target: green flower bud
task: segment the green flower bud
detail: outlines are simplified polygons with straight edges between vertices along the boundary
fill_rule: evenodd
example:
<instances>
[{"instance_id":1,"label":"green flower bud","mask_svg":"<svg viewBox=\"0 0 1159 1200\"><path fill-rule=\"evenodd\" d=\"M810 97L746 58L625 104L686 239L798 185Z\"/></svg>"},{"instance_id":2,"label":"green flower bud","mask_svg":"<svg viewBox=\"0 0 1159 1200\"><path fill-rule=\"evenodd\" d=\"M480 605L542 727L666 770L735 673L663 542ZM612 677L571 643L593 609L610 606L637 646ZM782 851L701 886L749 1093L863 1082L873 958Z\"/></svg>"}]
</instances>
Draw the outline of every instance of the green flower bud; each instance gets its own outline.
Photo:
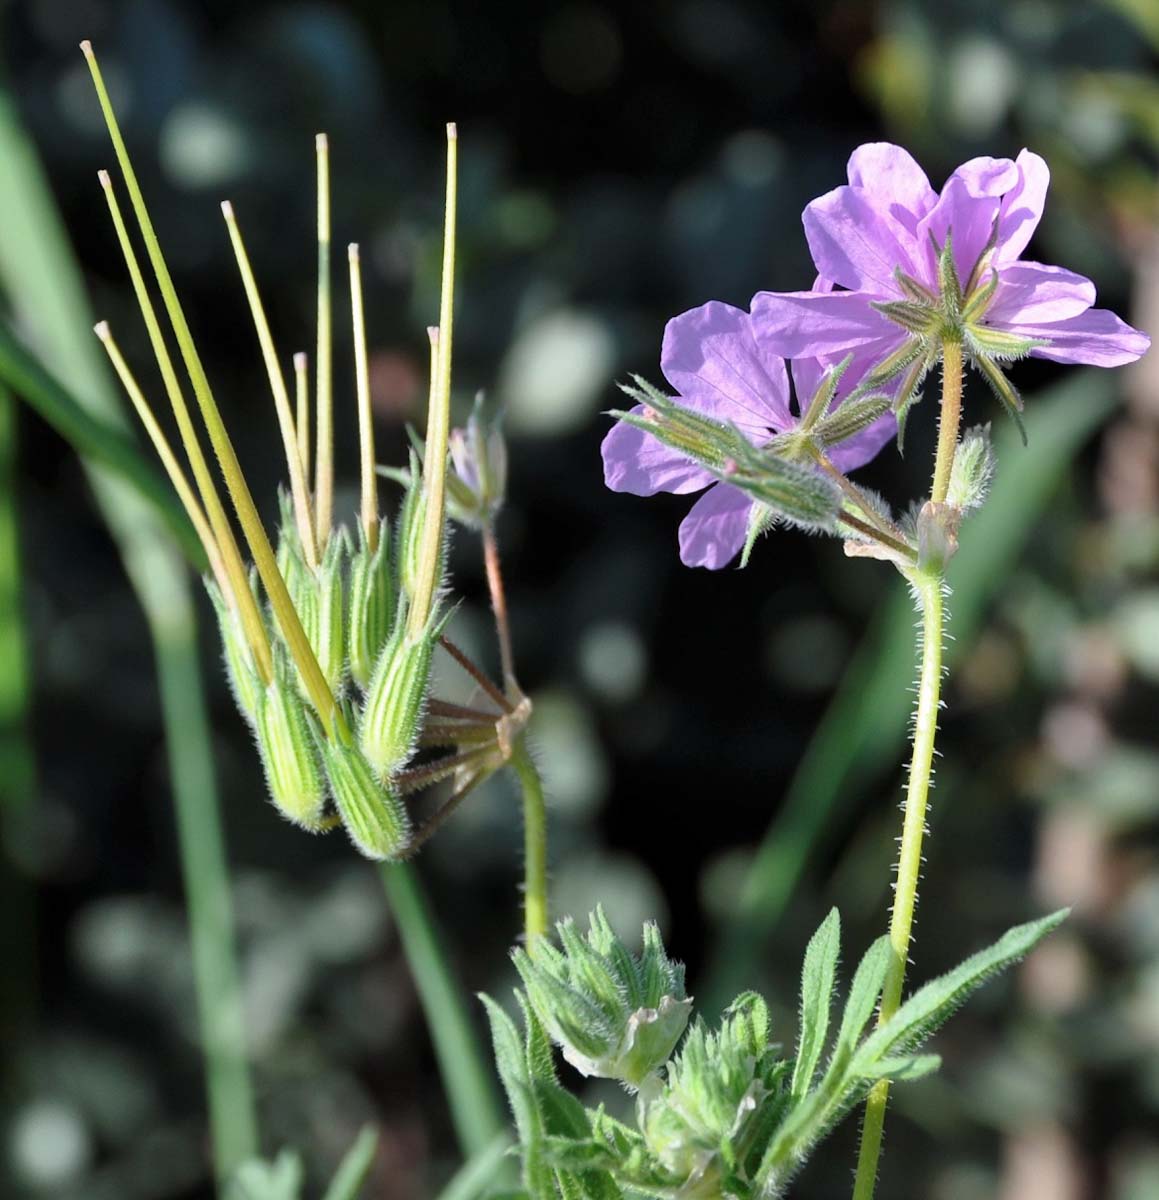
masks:
<instances>
[{"instance_id":1,"label":"green flower bud","mask_svg":"<svg viewBox=\"0 0 1159 1200\"><path fill-rule=\"evenodd\" d=\"M494 519L505 498L507 473L507 455L506 444L496 420L485 419L483 412L483 395L479 392L466 427L453 429L448 439L453 469L447 476L447 504L449 513L454 519L471 528L480 528Z\"/></svg>"},{"instance_id":2,"label":"green flower bud","mask_svg":"<svg viewBox=\"0 0 1159 1200\"><path fill-rule=\"evenodd\" d=\"M318 760L316 739L303 697L290 681L288 667L276 662L274 680L261 693L255 716L254 728L268 786L275 806L292 823L313 831L319 828L326 797L325 786Z\"/></svg>"},{"instance_id":3,"label":"green flower bud","mask_svg":"<svg viewBox=\"0 0 1159 1200\"><path fill-rule=\"evenodd\" d=\"M362 751L380 779L388 779L405 765L414 751L425 709L434 646L448 617L440 618L436 613L418 638L411 638L406 631L405 606L401 606L397 613L394 631L379 655L367 691L359 725L359 738Z\"/></svg>"},{"instance_id":4,"label":"green flower bud","mask_svg":"<svg viewBox=\"0 0 1159 1200\"><path fill-rule=\"evenodd\" d=\"M534 959L520 948L513 956L533 1010L568 1062L585 1075L616 1079L637 1090L666 1062L687 1026L692 1002L684 993L683 967L667 958L656 926L645 925L643 954L634 957L612 931L601 908L591 915L589 932L583 937L570 918L557 924L562 953L545 941L539 942Z\"/></svg>"},{"instance_id":5,"label":"green flower bud","mask_svg":"<svg viewBox=\"0 0 1159 1200\"><path fill-rule=\"evenodd\" d=\"M367 687L377 658L390 633L395 607L395 591L389 551L390 524L384 520L380 525L378 545L374 553L370 552L364 533L359 529L359 546L350 559L348 629L348 654L351 676L362 690Z\"/></svg>"},{"instance_id":6,"label":"green flower bud","mask_svg":"<svg viewBox=\"0 0 1159 1200\"><path fill-rule=\"evenodd\" d=\"M261 697L262 684L255 668L252 656L237 614L226 602L215 582L207 580L206 586L217 616L227 677L238 708L249 724L253 726Z\"/></svg>"},{"instance_id":7,"label":"green flower bud","mask_svg":"<svg viewBox=\"0 0 1159 1200\"><path fill-rule=\"evenodd\" d=\"M725 1176L751 1165L737 1160L736 1147L761 1143L760 1133L774 1127L788 1105L787 1080L790 1064L777 1059L777 1048L768 1046L768 1008L755 992L741 995L726 1012L717 1031L711 1032L699 1021L693 1026L678 1055L668 1064L666 1083L640 1105L640 1126L649 1150L665 1168L681 1197L720 1197Z\"/></svg>"},{"instance_id":8,"label":"green flower bud","mask_svg":"<svg viewBox=\"0 0 1159 1200\"><path fill-rule=\"evenodd\" d=\"M956 449L947 494L947 503L964 513L979 508L986 498L994 470L995 460L991 442L989 425L970 428L963 435Z\"/></svg>"},{"instance_id":9,"label":"green flower bud","mask_svg":"<svg viewBox=\"0 0 1159 1200\"><path fill-rule=\"evenodd\" d=\"M366 857L376 861L384 861L403 857L410 843L411 829L409 816L402 802L389 785L380 781L371 765L356 746L333 740L321 739L321 754L334 801L348 834L356 848Z\"/></svg>"}]
</instances>

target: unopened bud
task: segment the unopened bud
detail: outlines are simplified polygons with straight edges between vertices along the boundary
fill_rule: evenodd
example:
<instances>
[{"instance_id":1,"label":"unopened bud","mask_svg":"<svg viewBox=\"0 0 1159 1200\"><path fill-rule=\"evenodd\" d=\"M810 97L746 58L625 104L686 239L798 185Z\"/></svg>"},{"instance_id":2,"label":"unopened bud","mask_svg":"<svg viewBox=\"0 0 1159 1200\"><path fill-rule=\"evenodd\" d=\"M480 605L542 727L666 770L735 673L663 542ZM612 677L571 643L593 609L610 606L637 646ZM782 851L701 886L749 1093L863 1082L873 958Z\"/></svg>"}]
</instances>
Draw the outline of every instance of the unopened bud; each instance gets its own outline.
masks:
<instances>
[{"instance_id":1,"label":"unopened bud","mask_svg":"<svg viewBox=\"0 0 1159 1200\"><path fill-rule=\"evenodd\" d=\"M319 826L325 801L325 786L318 761L316 740L302 695L289 681L287 668L275 668L275 679L263 690L257 710L254 728L272 800L283 816L296 825L309 830L316 830Z\"/></svg>"},{"instance_id":2,"label":"unopened bud","mask_svg":"<svg viewBox=\"0 0 1159 1200\"><path fill-rule=\"evenodd\" d=\"M643 955L634 957L614 934L601 909L592 914L588 935L581 935L570 918L556 925L563 952L542 941L533 959L521 949L513 957L533 1009L553 1040L559 1044L566 1059L585 1075L616 1079L637 1089L666 1062L687 1026L692 1001L684 995L683 966L668 959L655 926L645 926Z\"/></svg>"},{"instance_id":3,"label":"unopened bud","mask_svg":"<svg viewBox=\"0 0 1159 1200\"><path fill-rule=\"evenodd\" d=\"M349 582L348 639L348 654L351 676L360 688L365 689L370 679L378 655L389 637L395 609L395 590L389 550L390 524L385 520L380 523L378 545L372 553L360 526L358 548L351 553Z\"/></svg>"},{"instance_id":4,"label":"unopened bud","mask_svg":"<svg viewBox=\"0 0 1159 1200\"><path fill-rule=\"evenodd\" d=\"M383 783L358 747L335 738L322 740L321 753L333 799L347 832L356 848L366 857L376 861L386 861L403 857L410 842L411 828L409 816L401 800L393 791L389 782Z\"/></svg>"},{"instance_id":5,"label":"unopened bud","mask_svg":"<svg viewBox=\"0 0 1159 1200\"><path fill-rule=\"evenodd\" d=\"M380 779L388 779L405 765L414 752L425 709L434 646L445 622L434 617L417 637L411 637L406 630L405 610L400 607L392 635L380 653L369 684L359 727L359 735L362 751Z\"/></svg>"},{"instance_id":6,"label":"unopened bud","mask_svg":"<svg viewBox=\"0 0 1159 1200\"><path fill-rule=\"evenodd\" d=\"M986 425L966 430L957 446L947 492L947 503L965 513L980 507L985 500L993 473L995 460L990 437L990 426Z\"/></svg>"},{"instance_id":7,"label":"unopened bud","mask_svg":"<svg viewBox=\"0 0 1159 1200\"><path fill-rule=\"evenodd\" d=\"M506 444L496 421L487 419L482 412L483 393L479 393L466 427L452 430L449 439L449 447L454 470L447 478L448 509L452 517L464 525L477 528L494 519L505 498L507 471L507 455Z\"/></svg>"}]
</instances>

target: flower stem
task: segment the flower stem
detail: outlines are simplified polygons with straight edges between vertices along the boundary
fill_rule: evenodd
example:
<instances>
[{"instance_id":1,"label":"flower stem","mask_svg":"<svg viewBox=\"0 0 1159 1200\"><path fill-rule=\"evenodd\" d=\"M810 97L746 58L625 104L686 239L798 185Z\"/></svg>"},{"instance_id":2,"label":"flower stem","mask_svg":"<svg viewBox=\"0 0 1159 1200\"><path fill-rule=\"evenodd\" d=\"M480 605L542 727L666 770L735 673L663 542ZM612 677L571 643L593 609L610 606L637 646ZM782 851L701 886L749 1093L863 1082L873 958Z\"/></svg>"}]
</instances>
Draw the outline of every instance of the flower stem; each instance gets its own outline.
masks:
<instances>
[{"instance_id":1,"label":"flower stem","mask_svg":"<svg viewBox=\"0 0 1159 1200\"><path fill-rule=\"evenodd\" d=\"M944 578L941 573L913 572L908 574L920 607L922 657L918 689L918 699L893 908L889 931L892 953L878 1016L879 1026L890 1019L899 1009L903 989L917 895L940 698L944 618ZM890 1083L884 1079L870 1091L864 1118L853 1200L873 1200Z\"/></svg>"},{"instance_id":2,"label":"flower stem","mask_svg":"<svg viewBox=\"0 0 1159 1200\"><path fill-rule=\"evenodd\" d=\"M505 689L509 695L519 690L515 680L513 655L507 606L502 576L498 544L492 524L488 522L483 525L482 534L486 572L496 626Z\"/></svg>"},{"instance_id":3,"label":"flower stem","mask_svg":"<svg viewBox=\"0 0 1159 1200\"><path fill-rule=\"evenodd\" d=\"M533 953L537 940L546 935L548 927L547 828L545 799L542 781L524 739L520 738L513 751L511 765L518 779L522 795L525 844L524 921L526 945L529 953Z\"/></svg>"},{"instance_id":4,"label":"flower stem","mask_svg":"<svg viewBox=\"0 0 1159 1200\"><path fill-rule=\"evenodd\" d=\"M946 337L943 341L942 361L943 365L942 395L939 422L939 431L931 498L934 503L945 503L957 444L961 413L963 362L961 341Z\"/></svg>"},{"instance_id":5,"label":"flower stem","mask_svg":"<svg viewBox=\"0 0 1159 1200\"><path fill-rule=\"evenodd\" d=\"M492 1083L492 1072L462 999L463 991L451 971L446 950L413 865L406 862L381 866L381 876L422 1005L447 1096L457 1137L464 1154L469 1157L485 1152L507 1125Z\"/></svg>"}]
</instances>

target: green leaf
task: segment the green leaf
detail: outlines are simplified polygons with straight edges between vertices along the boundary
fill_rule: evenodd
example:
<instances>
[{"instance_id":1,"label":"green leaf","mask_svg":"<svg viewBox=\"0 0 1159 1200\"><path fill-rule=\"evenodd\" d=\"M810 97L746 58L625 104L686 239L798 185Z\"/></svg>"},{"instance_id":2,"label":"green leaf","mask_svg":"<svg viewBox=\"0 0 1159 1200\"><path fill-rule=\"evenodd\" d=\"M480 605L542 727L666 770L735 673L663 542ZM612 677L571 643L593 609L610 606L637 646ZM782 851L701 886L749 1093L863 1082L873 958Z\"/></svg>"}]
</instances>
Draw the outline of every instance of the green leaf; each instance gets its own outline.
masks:
<instances>
[{"instance_id":1,"label":"green leaf","mask_svg":"<svg viewBox=\"0 0 1159 1200\"><path fill-rule=\"evenodd\" d=\"M356 1200L373 1161L378 1139L377 1131L372 1126L364 1126L350 1149L344 1157L324 1195L323 1200Z\"/></svg>"},{"instance_id":2,"label":"green leaf","mask_svg":"<svg viewBox=\"0 0 1159 1200\"><path fill-rule=\"evenodd\" d=\"M485 1193L492 1200L501 1199L489 1190L511 1145L511 1138L505 1133L496 1137L489 1146L469 1159L455 1174L438 1195L437 1200L476 1200ZM520 1197L525 1197L525 1193L520 1193ZM516 1200L513 1196L508 1200Z\"/></svg>"},{"instance_id":3,"label":"green leaf","mask_svg":"<svg viewBox=\"0 0 1159 1200\"><path fill-rule=\"evenodd\" d=\"M984 355L972 355L972 361L978 368L996 396L1016 425L1024 447L1028 444L1026 429L1021 414L1024 405L1017 390L1004 373L990 358Z\"/></svg>"},{"instance_id":4,"label":"green leaf","mask_svg":"<svg viewBox=\"0 0 1159 1200\"><path fill-rule=\"evenodd\" d=\"M854 1070L867 1076L882 1059L898 1054L905 1054L919 1046L949 1018L971 994L993 976L1023 958L1043 938L1065 920L1069 910L1063 909L1043 918L1012 928L990 947L977 953L946 974L922 987L882 1026L867 1038L855 1057Z\"/></svg>"},{"instance_id":5,"label":"green leaf","mask_svg":"<svg viewBox=\"0 0 1159 1200\"><path fill-rule=\"evenodd\" d=\"M852 1052L872 1016L882 989L892 953L889 937L884 935L876 939L862 958L852 980L834 1050L834 1060L842 1060Z\"/></svg>"},{"instance_id":6,"label":"green leaf","mask_svg":"<svg viewBox=\"0 0 1159 1200\"><path fill-rule=\"evenodd\" d=\"M800 1099L810 1089L824 1046L828 1027L840 945L840 915L835 907L830 912L809 943L804 958L801 981L800 1004L800 1028L795 1065L790 1088L793 1098Z\"/></svg>"},{"instance_id":7,"label":"green leaf","mask_svg":"<svg viewBox=\"0 0 1159 1200\"><path fill-rule=\"evenodd\" d=\"M534 1200L555 1200L553 1173L543 1157L545 1128L525 1056L523 1040L511 1018L489 996L481 995L491 1026L495 1061L511 1107L519 1136L523 1165L523 1183Z\"/></svg>"},{"instance_id":8,"label":"green leaf","mask_svg":"<svg viewBox=\"0 0 1159 1200\"><path fill-rule=\"evenodd\" d=\"M942 318L940 313L924 304L910 301L897 301L879 302L873 301L869 305L889 320L903 329L922 338L935 336L939 330Z\"/></svg>"},{"instance_id":9,"label":"green leaf","mask_svg":"<svg viewBox=\"0 0 1159 1200\"><path fill-rule=\"evenodd\" d=\"M946 498L948 503L965 513L979 508L986 498L994 472L995 460L991 444L989 425L970 428L962 436L956 449Z\"/></svg>"},{"instance_id":10,"label":"green leaf","mask_svg":"<svg viewBox=\"0 0 1159 1200\"><path fill-rule=\"evenodd\" d=\"M303 1183L304 1173L300 1157L296 1151L284 1148L273 1162L255 1158L241 1164L227 1186L224 1200L299 1200Z\"/></svg>"},{"instance_id":11,"label":"green leaf","mask_svg":"<svg viewBox=\"0 0 1159 1200\"><path fill-rule=\"evenodd\" d=\"M127 433L81 404L32 354L19 343L5 324L0 321L0 378L66 440L77 453L94 464L108 468L131 484L163 520L188 559L199 571L206 566L205 552L172 487Z\"/></svg>"},{"instance_id":12,"label":"green leaf","mask_svg":"<svg viewBox=\"0 0 1159 1200\"><path fill-rule=\"evenodd\" d=\"M863 1079L886 1079L896 1082L908 1082L922 1078L937 1071L941 1065L941 1057L937 1055L887 1057L879 1060L863 1073Z\"/></svg>"},{"instance_id":13,"label":"green leaf","mask_svg":"<svg viewBox=\"0 0 1159 1200\"><path fill-rule=\"evenodd\" d=\"M859 400L845 402L816 426L815 435L822 444L827 447L838 444L860 433L891 410L892 402L888 396L875 395Z\"/></svg>"}]
</instances>

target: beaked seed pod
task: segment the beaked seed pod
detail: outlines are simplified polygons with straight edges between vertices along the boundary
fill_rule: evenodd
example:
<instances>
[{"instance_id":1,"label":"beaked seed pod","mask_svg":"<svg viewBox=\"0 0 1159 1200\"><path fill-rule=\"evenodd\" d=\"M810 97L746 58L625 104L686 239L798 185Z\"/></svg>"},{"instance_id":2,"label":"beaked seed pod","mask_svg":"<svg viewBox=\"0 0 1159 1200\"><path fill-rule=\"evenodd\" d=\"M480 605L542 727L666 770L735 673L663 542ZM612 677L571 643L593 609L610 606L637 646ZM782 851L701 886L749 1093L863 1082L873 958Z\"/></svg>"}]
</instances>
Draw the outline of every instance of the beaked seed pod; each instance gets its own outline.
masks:
<instances>
[{"instance_id":1,"label":"beaked seed pod","mask_svg":"<svg viewBox=\"0 0 1159 1200\"><path fill-rule=\"evenodd\" d=\"M309 611L309 621L304 621L305 630L324 677L333 694L339 694L343 688L346 666L345 615L343 578L344 560L349 548L347 533L343 530L330 536L321 564L313 580L314 602Z\"/></svg>"},{"instance_id":2,"label":"beaked seed pod","mask_svg":"<svg viewBox=\"0 0 1159 1200\"><path fill-rule=\"evenodd\" d=\"M400 594L409 598L413 596L419 565L426 508L426 500L418 458L412 449L410 459L409 482L398 519L398 533L396 545L398 580Z\"/></svg>"},{"instance_id":3,"label":"beaked seed pod","mask_svg":"<svg viewBox=\"0 0 1159 1200\"><path fill-rule=\"evenodd\" d=\"M207 579L206 586L217 616L227 679L239 710L249 724L253 726L261 696L262 686L253 663L253 659L236 612L229 607L216 584Z\"/></svg>"},{"instance_id":4,"label":"beaked seed pod","mask_svg":"<svg viewBox=\"0 0 1159 1200\"><path fill-rule=\"evenodd\" d=\"M359 726L359 738L362 751L380 779L388 779L406 765L414 750L425 710L434 645L447 619L434 614L426 627L415 639L406 632L406 607L401 605L396 616L395 629L379 656L369 683Z\"/></svg>"},{"instance_id":5,"label":"beaked seed pod","mask_svg":"<svg viewBox=\"0 0 1159 1200\"><path fill-rule=\"evenodd\" d=\"M389 783L384 784L377 778L373 768L357 746L334 739L322 739L321 745L322 756L334 801L348 834L356 848L366 857L376 861L385 861L403 857L410 842L411 828L409 816L401 800L393 791Z\"/></svg>"},{"instance_id":6,"label":"beaked seed pod","mask_svg":"<svg viewBox=\"0 0 1159 1200\"><path fill-rule=\"evenodd\" d=\"M274 680L263 691L257 708L254 729L272 801L284 817L300 827L313 831L319 829L326 796L325 785L318 761L317 744L303 698L288 677L288 668L276 664Z\"/></svg>"},{"instance_id":7,"label":"beaked seed pod","mask_svg":"<svg viewBox=\"0 0 1159 1200\"><path fill-rule=\"evenodd\" d=\"M371 552L363 532L359 528L359 545L350 557L348 628L348 656L351 675L357 685L365 690L370 680L378 655L389 637L395 609L395 589L389 550L390 524L385 520L380 523L377 549Z\"/></svg>"}]
</instances>

